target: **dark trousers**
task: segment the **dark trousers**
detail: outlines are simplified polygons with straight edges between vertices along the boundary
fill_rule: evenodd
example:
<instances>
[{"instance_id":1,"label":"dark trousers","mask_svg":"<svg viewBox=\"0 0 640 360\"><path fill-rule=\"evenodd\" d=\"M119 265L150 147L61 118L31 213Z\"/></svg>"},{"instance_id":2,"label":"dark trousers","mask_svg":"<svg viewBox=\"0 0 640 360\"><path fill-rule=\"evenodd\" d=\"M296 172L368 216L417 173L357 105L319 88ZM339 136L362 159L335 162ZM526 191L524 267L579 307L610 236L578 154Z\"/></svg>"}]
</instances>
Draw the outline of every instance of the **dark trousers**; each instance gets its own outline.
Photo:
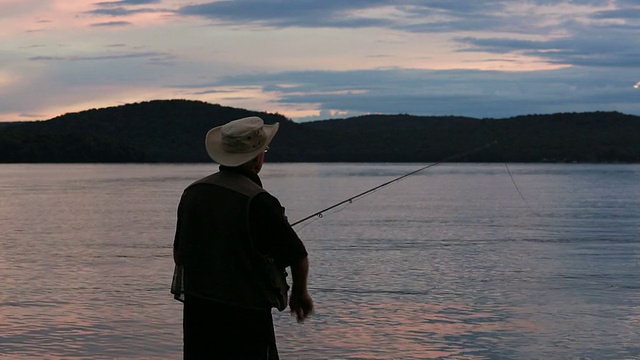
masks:
<instances>
[{"instance_id":1,"label":"dark trousers","mask_svg":"<svg viewBox=\"0 0 640 360\"><path fill-rule=\"evenodd\" d=\"M184 316L183 320L184 342L184 360L214 359L251 360L279 360L278 355L271 311L267 309L263 310L257 310L245 309L192 296L186 296L184 303Z\"/></svg>"}]
</instances>

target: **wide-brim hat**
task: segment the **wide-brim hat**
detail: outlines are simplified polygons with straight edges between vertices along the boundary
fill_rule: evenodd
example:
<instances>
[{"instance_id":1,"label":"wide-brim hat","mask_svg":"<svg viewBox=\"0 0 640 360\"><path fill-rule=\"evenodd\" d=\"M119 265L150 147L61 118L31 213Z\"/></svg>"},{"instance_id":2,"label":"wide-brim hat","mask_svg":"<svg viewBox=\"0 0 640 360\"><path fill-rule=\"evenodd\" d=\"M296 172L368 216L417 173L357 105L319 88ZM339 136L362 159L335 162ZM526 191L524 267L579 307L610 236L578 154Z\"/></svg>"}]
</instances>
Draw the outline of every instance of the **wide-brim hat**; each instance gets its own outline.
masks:
<instances>
[{"instance_id":1,"label":"wide-brim hat","mask_svg":"<svg viewBox=\"0 0 640 360\"><path fill-rule=\"evenodd\" d=\"M205 144L208 155L216 162L222 165L234 167L241 165L253 159L265 150L279 129L279 122L272 125L265 125L262 119L256 116L252 116L231 121L224 125L213 128L207 133L205 140Z\"/></svg>"}]
</instances>

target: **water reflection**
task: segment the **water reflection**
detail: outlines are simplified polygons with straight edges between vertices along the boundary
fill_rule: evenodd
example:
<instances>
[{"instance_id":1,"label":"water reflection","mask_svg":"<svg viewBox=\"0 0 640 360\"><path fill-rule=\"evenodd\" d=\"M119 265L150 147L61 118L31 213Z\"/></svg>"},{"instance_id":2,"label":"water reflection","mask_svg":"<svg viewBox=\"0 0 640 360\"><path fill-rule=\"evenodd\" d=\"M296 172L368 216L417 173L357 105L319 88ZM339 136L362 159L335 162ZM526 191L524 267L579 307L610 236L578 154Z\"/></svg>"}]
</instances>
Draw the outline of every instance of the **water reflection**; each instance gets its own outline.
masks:
<instances>
[{"instance_id":1,"label":"water reflection","mask_svg":"<svg viewBox=\"0 0 640 360\"><path fill-rule=\"evenodd\" d=\"M332 358L371 359L418 359L452 357L474 359L484 359L493 355L508 356L510 351L499 344L505 344L510 337L516 337L525 332L536 331L535 325L525 320L515 319L509 315L516 310L459 303L440 304L413 302L387 302L351 301L341 302L337 308L321 308L313 321L313 330L307 329L305 336L315 344L322 344L323 348L315 349ZM305 355L304 349L294 347L287 355L303 359ZM283 342L292 341L284 338ZM307 356L314 355L308 351Z\"/></svg>"},{"instance_id":2,"label":"water reflection","mask_svg":"<svg viewBox=\"0 0 640 360\"><path fill-rule=\"evenodd\" d=\"M318 313L301 327L285 312L275 314L278 338L283 359L501 359L640 358L640 243L637 237L640 221L640 166L596 166L512 165L510 170L538 216L524 205L500 165L441 165L328 215L299 231L311 253L311 287ZM0 213L3 249L0 256L0 359L180 359L181 341L181 306L168 293L172 268L171 249L177 202L184 186L215 169L212 165L0 165ZM416 168L410 165L378 164L267 164L263 177L265 185L279 197L294 220Z\"/></svg>"}]
</instances>

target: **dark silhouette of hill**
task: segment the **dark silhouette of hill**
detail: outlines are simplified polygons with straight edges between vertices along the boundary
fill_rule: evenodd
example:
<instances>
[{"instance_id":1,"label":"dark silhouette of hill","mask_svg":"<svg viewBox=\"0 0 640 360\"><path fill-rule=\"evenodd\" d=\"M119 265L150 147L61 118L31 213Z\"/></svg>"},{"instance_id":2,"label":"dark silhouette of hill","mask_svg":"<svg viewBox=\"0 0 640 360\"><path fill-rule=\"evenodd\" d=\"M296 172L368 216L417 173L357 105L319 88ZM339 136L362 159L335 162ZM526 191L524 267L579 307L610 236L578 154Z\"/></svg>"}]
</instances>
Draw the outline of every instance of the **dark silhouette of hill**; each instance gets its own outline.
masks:
<instances>
[{"instance_id":1,"label":"dark silhouette of hill","mask_svg":"<svg viewBox=\"0 0 640 360\"><path fill-rule=\"evenodd\" d=\"M497 141L495 146L451 160L461 162L640 162L640 117L611 112L565 113L546 115L529 115L503 119L481 119L451 116L431 117L406 115L374 115L301 123L292 122L281 115L228 107L198 101L178 100L158 100L66 114L46 121L34 122L6 123L0 126L0 162L210 162L204 147L204 136L209 129L241 117L256 115L262 117L266 123L280 122L280 134L273 140L268 156L271 162L433 162Z\"/></svg>"}]
</instances>

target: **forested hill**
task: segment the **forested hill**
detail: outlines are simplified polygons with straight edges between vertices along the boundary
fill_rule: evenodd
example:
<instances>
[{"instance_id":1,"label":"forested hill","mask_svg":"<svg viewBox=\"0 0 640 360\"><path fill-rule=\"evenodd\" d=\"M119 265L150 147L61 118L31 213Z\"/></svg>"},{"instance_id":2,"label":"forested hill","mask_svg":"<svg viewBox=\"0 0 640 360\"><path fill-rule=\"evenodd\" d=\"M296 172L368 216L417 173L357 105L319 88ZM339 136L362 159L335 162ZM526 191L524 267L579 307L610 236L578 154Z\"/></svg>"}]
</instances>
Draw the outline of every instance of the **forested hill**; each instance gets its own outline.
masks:
<instances>
[{"instance_id":1,"label":"forested hill","mask_svg":"<svg viewBox=\"0 0 640 360\"><path fill-rule=\"evenodd\" d=\"M295 123L278 114L271 114L187 100L159 100L66 114L44 122L0 123L0 162L210 162L204 147L204 136L209 129L234 119L255 115L262 117L268 123L281 122L280 130L270 147L267 159L272 162L428 162L439 161L495 141L495 145L472 154L450 160L458 162L640 162L640 117L613 112L569 113L522 116L504 119L481 119L462 117L429 117L406 115L371 115L352 118Z\"/></svg>"}]
</instances>

